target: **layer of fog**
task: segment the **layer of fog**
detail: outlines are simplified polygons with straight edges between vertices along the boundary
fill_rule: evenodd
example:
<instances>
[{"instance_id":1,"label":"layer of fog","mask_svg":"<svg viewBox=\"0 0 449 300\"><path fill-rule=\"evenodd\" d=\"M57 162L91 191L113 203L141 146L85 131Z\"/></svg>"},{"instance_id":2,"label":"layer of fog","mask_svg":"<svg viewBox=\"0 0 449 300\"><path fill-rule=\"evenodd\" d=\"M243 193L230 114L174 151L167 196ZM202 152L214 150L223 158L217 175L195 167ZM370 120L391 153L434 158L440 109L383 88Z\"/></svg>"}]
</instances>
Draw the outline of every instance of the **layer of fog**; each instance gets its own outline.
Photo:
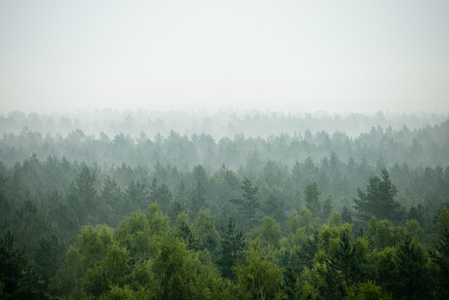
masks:
<instances>
[{"instance_id":1,"label":"layer of fog","mask_svg":"<svg viewBox=\"0 0 449 300\"><path fill-rule=\"evenodd\" d=\"M25 128L45 134L67 136L67 134L76 130L82 130L85 134L97 137L101 134L105 134L112 138L116 135L122 133L136 139L142 133L151 138L159 133L163 136L168 136L172 130L178 133L189 137L193 134L207 134L217 139L224 137L233 137L238 134L242 134L248 137L260 137L264 138L274 135L286 134L302 136L307 129L313 133L323 130L329 133L342 132L353 138L377 126L399 130L405 126L412 130L428 126L432 126L448 119L449 115L424 112L420 112L412 114L380 112L369 114L352 113L340 114L321 111L314 113L290 113L254 110L250 111L232 110L212 112L200 111L196 112L131 110L120 111L108 108L94 111L80 111L68 114L54 113L50 114L36 113L26 113L15 111L6 115L0 114L0 134L20 134Z\"/></svg>"}]
</instances>

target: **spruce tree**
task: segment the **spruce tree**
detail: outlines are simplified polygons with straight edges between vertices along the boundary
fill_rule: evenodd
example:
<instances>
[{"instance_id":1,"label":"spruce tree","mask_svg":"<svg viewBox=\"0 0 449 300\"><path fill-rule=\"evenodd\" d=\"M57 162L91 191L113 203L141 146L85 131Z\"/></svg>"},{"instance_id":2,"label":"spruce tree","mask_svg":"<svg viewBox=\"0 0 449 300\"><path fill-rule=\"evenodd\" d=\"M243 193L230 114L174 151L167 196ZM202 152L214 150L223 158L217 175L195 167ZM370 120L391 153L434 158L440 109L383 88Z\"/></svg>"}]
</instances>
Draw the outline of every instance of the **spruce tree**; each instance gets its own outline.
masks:
<instances>
[{"instance_id":1,"label":"spruce tree","mask_svg":"<svg viewBox=\"0 0 449 300\"><path fill-rule=\"evenodd\" d=\"M44 291L43 285L38 276L35 272L26 255L24 248L18 248L15 246L13 234L8 230L3 237L0 237L0 278L2 299L51 299Z\"/></svg>"},{"instance_id":2,"label":"spruce tree","mask_svg":"<svg viewBox=\"0 0 449 300\"><path fill-rule=\"evenodd\" d=\"M217 263L222 274L222 276L233 279L235 278L233 270L237 263L241 261L244 255L243 251L245 247L245 240L243 236L243 232L235 228L235 222L231 219L228 224L228 228L221 241Z\"/></svg>"},{"instance_id":3,"label":"spruce tree","mask_svg":"<svg viewBox=\"0 0 449 300\"><path fill-rule=\"evenodd\" d=\"M233 199L229 201L241 205L242 216L244 220L244 231L247 232L256 225L257 215L258 209L260 205L258 198L256 196L258 188L253 186L253 184L250 180L246 179L242 183L241 187L243 191L243 199Z\"/></svg>"},{"instance_id":4,"label":"spruce tree","mask_svg":"<svg viewBox=\"0 0 449 300\"><path fill-rule=\"evenodd\" d=\"M314 216L318 216L319 213L321 209L321 204L319 198L321 194L321 193L320 189L319 189L316 181L312 181L314 182L308 184L305 188L304 193L305 198L306 206L312 213Z\"/></svg>"},{"instance_id":5,"label":"spruce tree","mask_svg":"<svg viewBox=\"0 0 449 300\"><path fill-rule=\"evenodd\" d=\"M390 180L389 175L386 169L381 169L381 177L375 176L370 178L366 193L358 189L358 199L353 199L356 205L355 207L358 212L358 217L366 224L370 219L373 216L381 220L386 219L390 220L396 223L402 220L404 212L400 204L394 199L397 193L397 188Z\"/></svg>"},{"instance_id":6,"label":"spruce tree","mask_svg":"<svg viewBox=\"0 0 449 300\"><path fill-rule=\"evenodd\" d=\"M448 286L449 278L449 211L446 207L442 207L438 216L438 220L437 224L438 234L439 240L437 245L436 250L432 255L432 259L434 263L438 266L437 279L436 297L439 299L449 299L449 284Z\"/></svg>"},{"instance_id":7,"label":"spruce tree","mask_svg":"<svg viewBox=\"0 0 449 300\"><path fill-rule=\"evenodd\" d=\"M421 246L413 241L409 236L406 236L402 243L400 244L395 256L397 267L396 287L394 292L398 298L407 299L425 299L430 297L430 288L429 290L431 276L430 275L429 268L427 267L428 259L427 255Z\"/></svg>"}]
</instances>

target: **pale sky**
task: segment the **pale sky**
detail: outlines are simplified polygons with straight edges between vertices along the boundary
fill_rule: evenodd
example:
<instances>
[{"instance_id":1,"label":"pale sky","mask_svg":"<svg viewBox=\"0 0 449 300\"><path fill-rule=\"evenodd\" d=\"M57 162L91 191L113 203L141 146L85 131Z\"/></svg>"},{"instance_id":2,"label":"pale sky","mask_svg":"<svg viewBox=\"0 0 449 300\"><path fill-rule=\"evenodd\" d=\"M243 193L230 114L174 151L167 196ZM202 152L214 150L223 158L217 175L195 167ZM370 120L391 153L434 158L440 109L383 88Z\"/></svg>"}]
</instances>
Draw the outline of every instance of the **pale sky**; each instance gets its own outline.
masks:
<instances>
[{"instance_id":1,"label":"pale sky","mask_svg":"<svg viewBox=\"0 0 449 300\"><path fill-rule=\"evenodd\" d=\"M418 111L449 112L449 1L360 1L247 1L243 0L173 1L44 1L0 0L0 115L15 110L45 112L83 110L110 107L121 110L141 108L151 110L212 110L229 108L270 110L293 112L325 110L329 112Z\"/></svg>"}]
</instances>

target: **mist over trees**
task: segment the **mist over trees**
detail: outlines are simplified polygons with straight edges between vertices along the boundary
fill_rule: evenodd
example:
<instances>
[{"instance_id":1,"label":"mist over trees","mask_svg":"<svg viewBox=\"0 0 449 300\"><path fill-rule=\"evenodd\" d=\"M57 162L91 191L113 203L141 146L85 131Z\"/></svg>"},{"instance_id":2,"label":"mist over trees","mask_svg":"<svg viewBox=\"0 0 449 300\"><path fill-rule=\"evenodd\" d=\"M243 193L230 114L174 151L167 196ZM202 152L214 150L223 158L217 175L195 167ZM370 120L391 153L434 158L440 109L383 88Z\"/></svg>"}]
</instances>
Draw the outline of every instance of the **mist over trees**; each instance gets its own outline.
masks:
<instances>
[{"instance_id":1,"label":"mist over trees","mask_svg":"<svg viewBox=\"0 0 449 300\"><path fill-rule=\"evenodd\" d=\"M331 299L446 299L449 295L447 284L449 276L449 116L430 115L350 114L344 116L324 114L292 115L268 112L169 113L103 111L73 116L28 114L16 112L0 117L0 295L4 299L45 299L70 297L74 299L218 299L301 299L308 298Z\"/></svg>"},{"instance_id":2,"label":"mist over trees","mask_svg":"<svg viewBox=\"0 0 449 300\"><path fill-rule=\"evenodd\" d=\"M370 132L371 128L380 126L385 129L400 130L405 126L410 130L436 125L446 120L449 115L422 112L413 114L407 114L380 112L370 114L350 113L331 114L323 111L314 113L291 113L254 110L250 111L232 110L222 110L213 112L201 111L194 112L178 111L137 110L119 111L109 108L95 111L80 111L68 113L41 113L14 111L7 114L0 114L0 134L9 133L19 134L25 128L40 132L44 135L48 133L52 135L58 134L65 138L70 132L80 129L89 136L101 137L101 132L112 138L120 133L136 138L143 132L152 139L158 133L164 136L168 136L172 130L183 136L188 136L204 134L209 135L218 140L224 137L232 138L237 134L243 134L247 137L259 137L266 138L272 135L277 136L281 134L296 135L303 135L307 131L314 134L320 131L325 131L331 134L335 132L342 132L352 138L358 137L362 133Z\"/></svg>"}]
</instances>

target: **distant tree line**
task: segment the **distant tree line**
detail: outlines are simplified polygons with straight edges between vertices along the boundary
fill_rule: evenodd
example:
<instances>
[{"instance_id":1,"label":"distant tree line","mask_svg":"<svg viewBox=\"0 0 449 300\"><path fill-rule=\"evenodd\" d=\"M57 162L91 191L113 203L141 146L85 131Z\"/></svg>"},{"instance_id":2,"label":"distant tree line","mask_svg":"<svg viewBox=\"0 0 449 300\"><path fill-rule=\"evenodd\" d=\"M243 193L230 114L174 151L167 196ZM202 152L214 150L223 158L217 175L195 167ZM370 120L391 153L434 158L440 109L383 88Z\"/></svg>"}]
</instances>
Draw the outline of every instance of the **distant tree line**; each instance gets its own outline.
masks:
<instances>
[{"instance_id":1,"label":"distant tree line","mask_svg":"<svg viewBox=\"0 0 449 300\"><path fill-rule=\"evenodd\" d=\"M449 119L436 125L410 130L405 126L398 130L376 126L354 138L341 131L327 132L323 130L312 133L309 129L298 128L298 133L293 135L287 134L272 135L266 138L246 136L242 133L229 137L223 137L217 140L210 135L193 133L190 137L171 130L165 137L159 133L150 138L143 130L136 138L122 132L111 137L101 131L98 136L85 134L81 129L70 131L67 136L46 134L26 127L19 133L4 133L0 139L0 159L9 167L35 154L41 160L53 155L61 160L63 156L68 160L100 165L104 164L117 166L123 163L132 167L152 167L158 162L163 165L169 164L181 170L191 170L195 165L204 164L214 169L218 168L223 164L234 170L241 168L250 169L257 176L262 165L271 161L281 164L285 168L290 168L298 161L303 161L310 157L315 164L334 167L335 159L347 164L357 163L375 166L377 171L384 167L407 164L408 168L445 166L449 164L449 149L447 145L449 126Z\"/></svg>"}]
</instances>

